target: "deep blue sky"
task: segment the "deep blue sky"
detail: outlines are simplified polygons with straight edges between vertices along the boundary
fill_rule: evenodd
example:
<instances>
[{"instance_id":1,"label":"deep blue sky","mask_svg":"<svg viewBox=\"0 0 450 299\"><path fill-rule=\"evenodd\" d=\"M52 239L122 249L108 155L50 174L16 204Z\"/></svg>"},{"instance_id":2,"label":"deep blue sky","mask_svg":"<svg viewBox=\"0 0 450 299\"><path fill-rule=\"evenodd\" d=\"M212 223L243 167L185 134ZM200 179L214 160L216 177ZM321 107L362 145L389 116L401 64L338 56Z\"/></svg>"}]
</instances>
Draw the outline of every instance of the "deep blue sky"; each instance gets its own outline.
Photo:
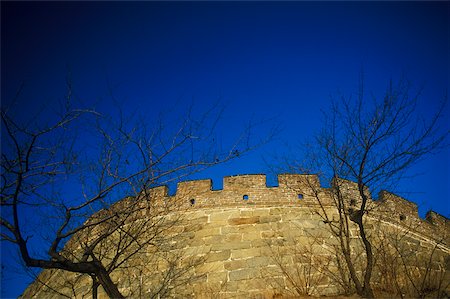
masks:
<instances>
[{"instance_id":1,"label":"deep blue sky","mask_svg":"<svg viewBox=\"0 0 450 299\"><path fill-rule=\"evenodd\" d=\"M137 109L151 117L177 103L189 103L193 100L197 107L207 106L220 99L227 107L222 123L224 138L252 117L258 119L276 116L284 129L277 139L263 148L243 158L200 174L195 178L214 178L216 187L220 187L222 177L227 175L268 172L264 159L270 160L273 153L286 153L286 144L293 146L309 137L321 127L321 109L326 109L333 94L353 95L357 90L359 72L364 69L367 89L381 96L390 79L398 80L403 74L418 87L424 86L419 110L425 114L431 113L449 86L450 12L448 2L431 3L427 2L349 2L286 2L282 3L262 2L198 2L194 3L154 2L86 2L52 3L2 2L1 55L1 88L2 104L8 103L23 81L26 86L21 96L23 115L29 115L45 102L51 103L64 97L66 76L70 72L77 97L103 111L108 111L108 86L112 88L114 95L132 110ZM403 196L419 204L421 216L430 208L449 217L450 153L449 149L417 165L414 171L425 173L401 184L399 190L413 192ZM18 296L25 287L24 280L7 271L2 279L2 297ZM11 259L10 253L3 250L2 259ZM448 121L441 130L449 130ZM445 116L450 119L448 107Z\"/></svg>"}]
</instances>

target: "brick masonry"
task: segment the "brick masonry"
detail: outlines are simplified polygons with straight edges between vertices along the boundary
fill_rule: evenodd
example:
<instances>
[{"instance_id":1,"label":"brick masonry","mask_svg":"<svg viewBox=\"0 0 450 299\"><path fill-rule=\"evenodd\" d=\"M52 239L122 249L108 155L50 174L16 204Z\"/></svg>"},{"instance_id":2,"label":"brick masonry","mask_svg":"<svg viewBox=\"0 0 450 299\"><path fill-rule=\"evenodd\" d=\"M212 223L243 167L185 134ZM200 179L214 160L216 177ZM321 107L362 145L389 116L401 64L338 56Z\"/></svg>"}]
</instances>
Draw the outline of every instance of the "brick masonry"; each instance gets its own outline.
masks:
<instances>
[{"instance_id":1,"label":"brick masonry","mask_svg":"<svg viewBox=\"0 0 450 299\"><path fill-rule=\"evenodd\" d=\"M161 249L150 249L127 262L128 267L114 271L112 275L123 294L133 297L150 297L167 286L166 296L181 298L191 297L200 298L272 298L278 296L289 296L301 293L316 295L336 295L343 291L336 278L328 274L338 275L338 266L335 261L338 240L332 235L320 214L325 211L330 215L337 216L329 190L320 187L318 177L310 175L284 174L278 176L278 187L266 187L266 175L244 175L225 177L222 190L212 190L212 180L179 182L175 196L169 196L167 186L152 188L149 197L141 201L151 201L160 206L166 205L175 206L165 217L178 219L176 223L168 229ZM407 235L409 250L427 255L431 248L437 248L435 256L437 269L445 268L447 285L450 249L450 225L448 219L434 212L428 212L426 219L419 218L416 205L394 194L385 191L380 194L380 200L369 202L370 212L366 218L366 225L375 245L381 234L389 233ZM39 277L48 287L36 281L24 292L23 298L59 298L62 294L55 293L50 287L70 297L90 297L90 278L59 270L44 270ZM355 182L340 180L349 201L359 199ZM355 226L352 230L355 256L363 251ZM177 273L171 281L167 278L171 272ZM77 242L71 240L67 246L76 246ZM100 298L106 297L100 287ZM381 274L375 270L374 279ZM166 286L161 285L166 278ZM318 203L319 197L322 207Z\"/></svg>"}]
</instances>

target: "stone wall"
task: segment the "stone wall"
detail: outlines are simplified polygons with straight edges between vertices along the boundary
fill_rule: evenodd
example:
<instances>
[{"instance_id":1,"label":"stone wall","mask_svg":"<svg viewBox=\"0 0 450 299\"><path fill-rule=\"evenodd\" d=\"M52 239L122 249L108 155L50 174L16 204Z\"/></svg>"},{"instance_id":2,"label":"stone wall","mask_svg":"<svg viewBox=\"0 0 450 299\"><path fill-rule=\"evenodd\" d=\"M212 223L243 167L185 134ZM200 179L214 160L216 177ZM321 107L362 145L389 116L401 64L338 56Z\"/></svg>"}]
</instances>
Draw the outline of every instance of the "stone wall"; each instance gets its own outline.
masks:
<instances>
[{"instance_id":1,"label":"stone wall","mask_svg":"<svg viewBox=\"0 0 450 299\"><path fill-rule=\"evenodd\" d=\"M342 268L337 261L339 240L330 233L327 223L322 216L324 211L334 219L337 215L329 190L320 187L319 179L315 176L283 174L278 176L279 187L266 187L266 175L247 175L224 177L223 190L212 190L211 180L179 182L175 196L169 196L167 186L152 188L150 197L141 201L151 201L160 206L177 206L163 217L176 220L165 232L166 237L158 248L152 247L129 260L126 266L111 273L123 294L133 297L223 298L272 298L278 296L293 296L301 294L320 295L341 294L345 292L345 274L340 273ZM389 253L385 244L401 237L401 242L408 252L415 252L414 256L408 256L409 262L418 266L419 262L431 260L434 273L442 274L444 282L449 283L448 269L450 262L449 226L447 218L431 211L424 220L419 218L416 205L394 194L383 192L379 201L370 203L371 211L366 218L366 226L373 241L376 253L388 260ZM35 281L24 293L23 298L58 298L63 294L72 297L90 297L90 278L58 270L44 270L38 278L47 285ZM351 227L354 258L360 270L364 267L363 250L356 227ZM382 288L386 268L382 265L374 270L375 286ZM357 198L355 183L342 180L337 183L346 187L348 199ZM419 261L417 253L421 253L424 257ZM105 296L100 288L100 296Z\"/></svg>"}]
</instances>

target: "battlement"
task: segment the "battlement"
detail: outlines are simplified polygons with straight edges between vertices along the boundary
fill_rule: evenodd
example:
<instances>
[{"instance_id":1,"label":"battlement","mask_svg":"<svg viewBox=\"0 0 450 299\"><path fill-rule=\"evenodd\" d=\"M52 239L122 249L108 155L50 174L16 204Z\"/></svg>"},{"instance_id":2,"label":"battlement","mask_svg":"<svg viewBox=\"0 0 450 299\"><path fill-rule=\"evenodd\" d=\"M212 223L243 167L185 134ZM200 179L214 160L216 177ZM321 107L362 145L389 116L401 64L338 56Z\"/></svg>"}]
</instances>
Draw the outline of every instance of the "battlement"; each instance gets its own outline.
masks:
<instances>
[{"instance_id":1,"label":"battlement","mask_svg":"<svg viewBox=\"0 0 450 299\"><path fill-rule=\"evenodd\" d=\"M307 190L317 190L321 189L320 181L317 175L299 174L279 174L278 177L278 181L280 188L293 189L305 192Z\"/></svg>"},{"instance_id":2,"label":"battlement","mask_svg":"<svg viewBox=\"0 0 450 299\"><path fill-rule=\"evenodd\" d=\"M256 174L252 175L242 175L230 176L224 177L223 182L224 190L228 190L246 188L256 188L258 189L267 187L266 182L266 175L262 174Z\"/></svg>"},{"instance_id":3,"label":"battlement","mask_svg":"<svg viewBox=\"0 0 450 299\"><path fill-rule=\"evenodd\" d=\"M438 226L445 227L450 230L450 220L446 217L435 212L431 210L427 212L426 216L426 220L432 224Z\"/></svg>"},{"instance_id":4,"label":"battlement","mask_svg":"<svg viewBox=\"0 0 450 299\"><path fill-rule=\"evenodd\" d=\"M246 204L267 204L271 202L290 204L296 203L300 200L312 201L313 197L310 191L312 186L317 189L322 190L318 177L314 175L284 174L278 176L278 187L267 187L267 176L263 174L250 174L246 175L227 176L223 178L223 189L219 190L212 190L212 180L206 180L187 181L178 183L177 189L174 196L172 196L173 200L178 201L189 200L191 206L194 198L196 206L222 206Z\"/></svg>"},{"instance_id":5,"label":"battlement","mask_svg":"<svg viewBox=\"0 0 450 299\"><path fill-rule=\"evenodd\" d=\"M380 204L384 205L387 209L397 213L399 213L405 217L412 217L417 218L419 217L417 204L407 200L397 195L384 190L381 191L379 196Z\"/></svg>"},{"instance_id":6,"label":"battlement","mask_svg":"<svg viewBox=\"0 0 450 299\"><path fill-rule=\"evenodd\" d=\"M212 179L186 181L178 183L175 195L169 196L167 186L160 186L149 190L148 195L152 202L175 203L179 206L195 209L217 207L273 206L313 207L318 204L317 198L319 198L322 205L333 206L333 200L329 189L322 187L318 175L302 174L281 174L277 175L278 187L268 187L266 175L262 174L249 174L245 175L228 176L223 178L223 190L212 190ZM369 189L365 187L365 191L369 199L368 206L375 207L373 210L386 215L385 219L397 223L414 223L415 227L424 226L429 235L433 228L444 226L447 230L450 226L448 219L432 211L428 213L424 220L419 217L417 205L397 195L387 191L380 191L379 200L373 202ZM338 184L341 194L353 205L357 205L361 201L357 183L345 179L333 178L332 185Z\"/></svg>"}]
</instances>

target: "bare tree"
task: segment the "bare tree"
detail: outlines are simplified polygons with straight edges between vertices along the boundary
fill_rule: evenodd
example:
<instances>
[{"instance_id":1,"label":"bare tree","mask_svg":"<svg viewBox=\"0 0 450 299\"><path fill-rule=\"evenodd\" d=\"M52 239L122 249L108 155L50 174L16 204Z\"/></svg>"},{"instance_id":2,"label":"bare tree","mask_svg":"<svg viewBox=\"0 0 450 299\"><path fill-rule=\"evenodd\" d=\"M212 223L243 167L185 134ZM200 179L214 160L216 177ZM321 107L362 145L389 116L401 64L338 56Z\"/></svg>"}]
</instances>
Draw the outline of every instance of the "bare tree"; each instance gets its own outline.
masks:
<instances>
[{"instance_id":1,"label":"bare tree","mask_svg":"<svg viewBox=\"0 0 450 299\"><path fill-rule=\"evenodd\" d=\"M234 143L227 146L219 145L215 140L217 133L216 126L222 112L216 106L195 118L191 110L187 110L182 117L173 116L173 121L168 123L158 119L150 128L147 121L140 121L134 117L126 119L122 114L108 117L92 109L77 109L73 107L72 90L69 83L67 97L59 112L43 115L20 121L12 107L1 109L2 126L1 239L15 244L25 265L29 267L48 269L58 269L89 275L93 280L93 297L99 284L112 299L124 297L111 275L112 271L124 265L126 261L149 245L156 246L161 242L161 232L174 224L176 220L163 217L169 210L154 202L151 192L153 186L177 180L208 167L234 159L264 141L252 142L250 133L252 124L245 128L236 138Z\"/></svg>"},{"instance_id":2,"label":"bare tree","mask_svg":"<svg viewBox=\"0 0 450 299\"><path fill-rule=\"evenodd\" d=\"M310 173L318 173L327 181L332 181L328 194L324 194L314 181L303 182L309 187L311 195L316 198L322 207L321 215L334 235L340 239L339 245L349 274L358 294L370 298L374 296L371 281L374 264L373 246L365 226L365 218L370 209L370 190L375 192L386 186L391 186L405 175L407 170L417 162L446 145L449 132L439 127L447 97L445 96L436 113L428 121L417 114L417 102L419 93L411 97L409 83L403 80L396 87L391 81L384 95L380 100L374 97L367 98L364 92L363 79L361 75L358 96L354 98L342 97L338 100L333 100L329 111L324 113L325 121L323 129L316 137L314 142L310 144L306 162L287 162L292 170ZM364 256L354 254L355 248L352 238L353 232L357 233L364 249ZM337 215L324 207L330 203L335 209ZM357 268L360 258L364 258L364 265ZM357 182L353 189L349 181Z\"/></svg>"},{"instance_id":3,"label":"bare tree","mask_svg":"<svg viewBox=\"0 0 450 299\"><path fill-rule=\"evenodd\" d=\"M398 298L446 298L449 285L449 274L445 264L445 259L448 258L448 252L442 251L441 245L445 245L443 237L437 235L435 240L429 240L420 242L412 233L414 228L407 225L404 227L393 227L390 229L379 229L374 241L375 252L374 256L376 260L375 267L378 272L374 281L377 285L378 289Z\"/></svg>"}]
</instances>

